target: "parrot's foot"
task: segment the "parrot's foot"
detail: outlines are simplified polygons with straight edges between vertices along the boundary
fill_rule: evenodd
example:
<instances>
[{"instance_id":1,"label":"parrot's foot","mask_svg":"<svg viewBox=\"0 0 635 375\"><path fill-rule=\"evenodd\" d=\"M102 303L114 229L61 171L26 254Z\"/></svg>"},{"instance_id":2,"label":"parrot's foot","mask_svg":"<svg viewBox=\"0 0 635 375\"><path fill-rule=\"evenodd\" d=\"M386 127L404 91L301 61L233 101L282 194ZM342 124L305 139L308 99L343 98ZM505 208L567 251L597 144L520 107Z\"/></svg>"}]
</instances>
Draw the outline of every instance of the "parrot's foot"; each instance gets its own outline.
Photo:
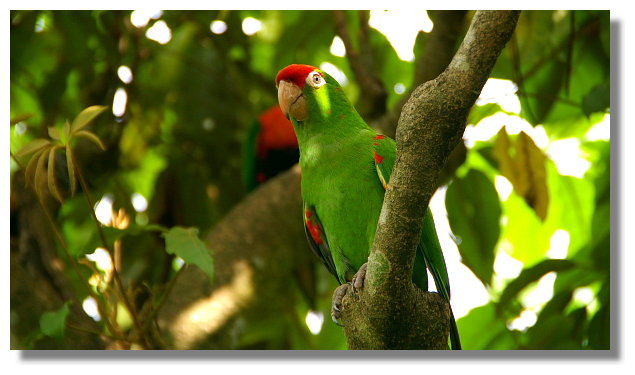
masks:
<instances>
[{"instance_id":1,"label":"parrot's foot","mask_svg":"<svg viewBox=\"0 0 635 375\"><path fill-rule=\"evenodd\" d=\"M367 263L364 263L359 269L358 271L353 277L351 284L352 284L354 289L357 290L361 289L364 287L364 283L366 275L367 267Z\"/></svg>"},{"instance_id":2,"label":"parrot's foot","mask_svg":"<svg viewBox=\"0 0 635 375\"><path fill-rule=\"evenodd\" d=\"M334 323L340 326L344 326L339 322L341 312L342 302L343 297L346 295L348 288L353 284L349 283L341 285L335 290L332 300L331 317Z\"/></svg>"},{"instance_id":3,"label":"parrot's foot","mask_svg":"<svg viewBox=\"0 0 635 375\"><path fill-rule=\"evenodd\" d=\"M353 276L352 281L339 286L335 291L333 295L332 301L331 316L334 323L340 326L344 326L339 322L341 315L342 300L352 286L353 291L359 290L363 288L367 269L367 263L364 263L359 269L357 273Z\"/></svg>"}]
</instances>

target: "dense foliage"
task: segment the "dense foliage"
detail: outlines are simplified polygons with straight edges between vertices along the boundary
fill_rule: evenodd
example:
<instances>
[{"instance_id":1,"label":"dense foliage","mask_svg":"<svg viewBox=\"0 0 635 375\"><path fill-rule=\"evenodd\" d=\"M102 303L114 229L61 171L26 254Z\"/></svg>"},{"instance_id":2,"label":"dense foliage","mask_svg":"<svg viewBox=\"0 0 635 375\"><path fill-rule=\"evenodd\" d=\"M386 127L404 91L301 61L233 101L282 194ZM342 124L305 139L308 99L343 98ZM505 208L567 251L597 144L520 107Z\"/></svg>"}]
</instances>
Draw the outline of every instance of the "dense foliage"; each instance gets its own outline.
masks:
<instances>
[{"instance_id":1,"label":"dense foliage","mask_svg":"<svg viewBox=\"0 0 635 375\"><path fill-rule=\"evenodd\" d=\"M212 281L217 263L198 237L216 226L249 193L243 182L245 150L254 118L277 103L274 76L281 67L298 62L339 68L340 77L348 78L343 90L362 107L365 94L346 57L331 53L337 25L332 11L164 11L139 22L130 11L11 11L11 342L13 348L130 348L171 347L153 323L184 263L204 270ZM500 57L491 77L513 82L516 107L483 97L470 112L465 151L441 185L448 219L463 262L476 277L474 288L486 288L490 300L458 319L464 349L609 349L610 339L610 140L596 134L608 124L610 89L609 13L605 11L523 11L513 38ZM299 323L276 333L271 326L261 326L257 341L245 337L235 347L345 349L343 331L328 320L333 281L317 262L317 300L310 304L300 298L290 308ZM394 109L413 86L415 67L430 34L418 33L414 61L402 61L384 33L366 26L368 13L345 12L346 25L355 44L362 40L372 52L373 68L387 92L385 113ZM573 160L586 166L576 174L564 168L554 150L567 143L583 156ZM320 332L313 336L303 320L311 307L327 317ZM547 280L553 292L549 300L529 307L528 294ZM531 311L536 320L519 328L511 323ZM497 260L511 257L518 271L505 272ZM86 300L95 302L99 320L89 319L90 307ZM475 140L468 136L484 128L496 130ZM257 25L253 35L248 29L249 21ZM162 39L150 31L164 30ZM367 30L367 38L354 38Z\"/></svg>"}]
</instances>

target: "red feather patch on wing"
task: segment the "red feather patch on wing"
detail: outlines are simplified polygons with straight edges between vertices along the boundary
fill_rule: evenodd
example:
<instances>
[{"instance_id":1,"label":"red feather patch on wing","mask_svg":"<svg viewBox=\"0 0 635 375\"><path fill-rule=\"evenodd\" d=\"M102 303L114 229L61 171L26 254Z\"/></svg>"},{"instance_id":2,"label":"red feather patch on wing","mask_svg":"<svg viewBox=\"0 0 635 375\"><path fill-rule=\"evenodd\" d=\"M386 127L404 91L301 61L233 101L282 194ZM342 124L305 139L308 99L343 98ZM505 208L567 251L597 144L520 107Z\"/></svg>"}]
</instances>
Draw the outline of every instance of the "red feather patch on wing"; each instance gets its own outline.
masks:
<instances>
[{"instance_id":1,"label":"red feather patch on wing","mask_svg":"<svg viewBox=\"0 0 635 375\"><path fill-rule=\"evenodd\" d=\"M374 155L375 163L378 164L382 163L383 159L384 158L375 152Z\"/></svg>"},{"instance_id":2,"label":"red feather patch on wing","mask_svg":"<svg viewBox=\"0 0 635 375\"><path fill-rule=\"evenodd\" d=\"M384 163L384 158L377 152L378 148L383 141L385 136L381 134L378 134L373 137L373 141L374 151L373 153L376 170L380 181L384 189L388 189L387 177L389 177L390 173L389 167Z\"/></svg>"},{"instance_id":3,"label":"red feather patch on wing","mask_svg":"<svg viewBox=\"0 0 635 375\"><path fill-rule=\"evenodd\" d=\"M338 282L343 283L347 280L342 280L338 275L336 267L328 244L328 240L321 224L318 214L313 207L304 203L304 213L305 233L311 250L316 256L320 258L331 274L332 273L338 280Z\"/></svg>"},{"instance_id":4,"label":"red feather patch on wing","mask_svg":"<svg viewBox=\"0 0 635 375\"><path fill-rule=\"evenodd\" d=\"M301 88L303 88L305 83L306 77L312 72L318 70L318 68L309 65L299 64L293 64L286 67L279 71L276 77L276 87L281 80L289 81L295 84Z\"/></svg>"},{"instance_id":5,"label":"red feather patch on wing","mask_svg":"<svg viewBox=\"0 0 635 375\"><path fill-rule=\"evenodd\" d=\"M385 136L380 134L375 136L374 135L373 140L378 141L384 139ZM374 142L373 144L374 146L378 146L379 144L378 142Z\"/></svg>"},{"instance_id":6,"label":"red feather patch on wing","mask_svg":"<svg viewBox=\"0 0 635 375\"><path fill-rule=\"evenodd\" d=\"M306 226L314 242L318 245L322 244L323 240L321 236L321 228L319 224L314 222L310 219L313 213L312 211L306 209L305 213L306 221L305 219L306 225Z\"/></svg>"}]
</instances>

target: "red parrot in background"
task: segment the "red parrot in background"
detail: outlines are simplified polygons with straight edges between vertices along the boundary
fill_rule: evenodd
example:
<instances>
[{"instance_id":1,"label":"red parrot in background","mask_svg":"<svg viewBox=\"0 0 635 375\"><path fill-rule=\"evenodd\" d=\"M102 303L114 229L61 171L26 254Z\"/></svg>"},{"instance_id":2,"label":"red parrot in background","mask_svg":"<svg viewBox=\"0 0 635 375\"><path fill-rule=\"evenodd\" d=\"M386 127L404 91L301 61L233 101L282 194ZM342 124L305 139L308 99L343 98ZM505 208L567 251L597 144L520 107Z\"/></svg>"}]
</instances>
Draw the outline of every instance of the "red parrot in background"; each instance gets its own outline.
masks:
<instances>
[{"instance_id":1,"label":"red parrot in background","mask_svg":"<svg viewBox=\"0 0 635 375\"><path fill-rule=\"evenodd\" d=\"M248 131L243 151L243 181L248 192L263 183L281 172L285 171L298 162L299 158L299 153L297 139L292 124L281 111L279 106L275 105L260 114L257 120L252 123Z\"/></svg>"}]
</instances>

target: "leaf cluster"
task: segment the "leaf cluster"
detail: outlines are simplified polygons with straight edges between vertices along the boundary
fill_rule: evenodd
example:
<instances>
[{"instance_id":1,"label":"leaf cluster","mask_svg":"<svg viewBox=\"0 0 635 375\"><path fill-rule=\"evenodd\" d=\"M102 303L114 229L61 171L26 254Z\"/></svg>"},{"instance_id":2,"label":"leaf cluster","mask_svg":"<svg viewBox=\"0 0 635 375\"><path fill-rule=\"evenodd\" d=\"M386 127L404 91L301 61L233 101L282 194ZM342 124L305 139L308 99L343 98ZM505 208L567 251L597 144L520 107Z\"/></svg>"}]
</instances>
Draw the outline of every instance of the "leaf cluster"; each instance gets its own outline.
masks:
<instances>
[{"instance_id":1,"label":"leaf cluster","mask_svg":"<svg viewBox=\"0 0 635 375\"><path fill-rule=\"evenodd\" d=\"M445 199L450 224L463 262L482 282L490 298L489 303L472 310L458 322L466 347L477 349L608 349L610 345L609 321L606 316L609 310L610 202L607 192L610 139L589 139L590 130L604 119L603 127L607 127L609 74L608 13L589 11L538 11L522 13L514 38L498 61L492 77L511 80L516 84L520 107L512 112L493 102L477 104L472 110L467 124L477 130L498 122L500 130L488 139L477 142L469 148L465 162L447 188ZM576 163L589 162L586 172L573 176L562 169L562 159L554 158L555 150L562 141L578 144L582 156ZM532 302L532 294L539 291L550 297L540 302ZM509 267L518 266L516 274L503 266L505 258Z\"/></svg>"}]
</instances>

